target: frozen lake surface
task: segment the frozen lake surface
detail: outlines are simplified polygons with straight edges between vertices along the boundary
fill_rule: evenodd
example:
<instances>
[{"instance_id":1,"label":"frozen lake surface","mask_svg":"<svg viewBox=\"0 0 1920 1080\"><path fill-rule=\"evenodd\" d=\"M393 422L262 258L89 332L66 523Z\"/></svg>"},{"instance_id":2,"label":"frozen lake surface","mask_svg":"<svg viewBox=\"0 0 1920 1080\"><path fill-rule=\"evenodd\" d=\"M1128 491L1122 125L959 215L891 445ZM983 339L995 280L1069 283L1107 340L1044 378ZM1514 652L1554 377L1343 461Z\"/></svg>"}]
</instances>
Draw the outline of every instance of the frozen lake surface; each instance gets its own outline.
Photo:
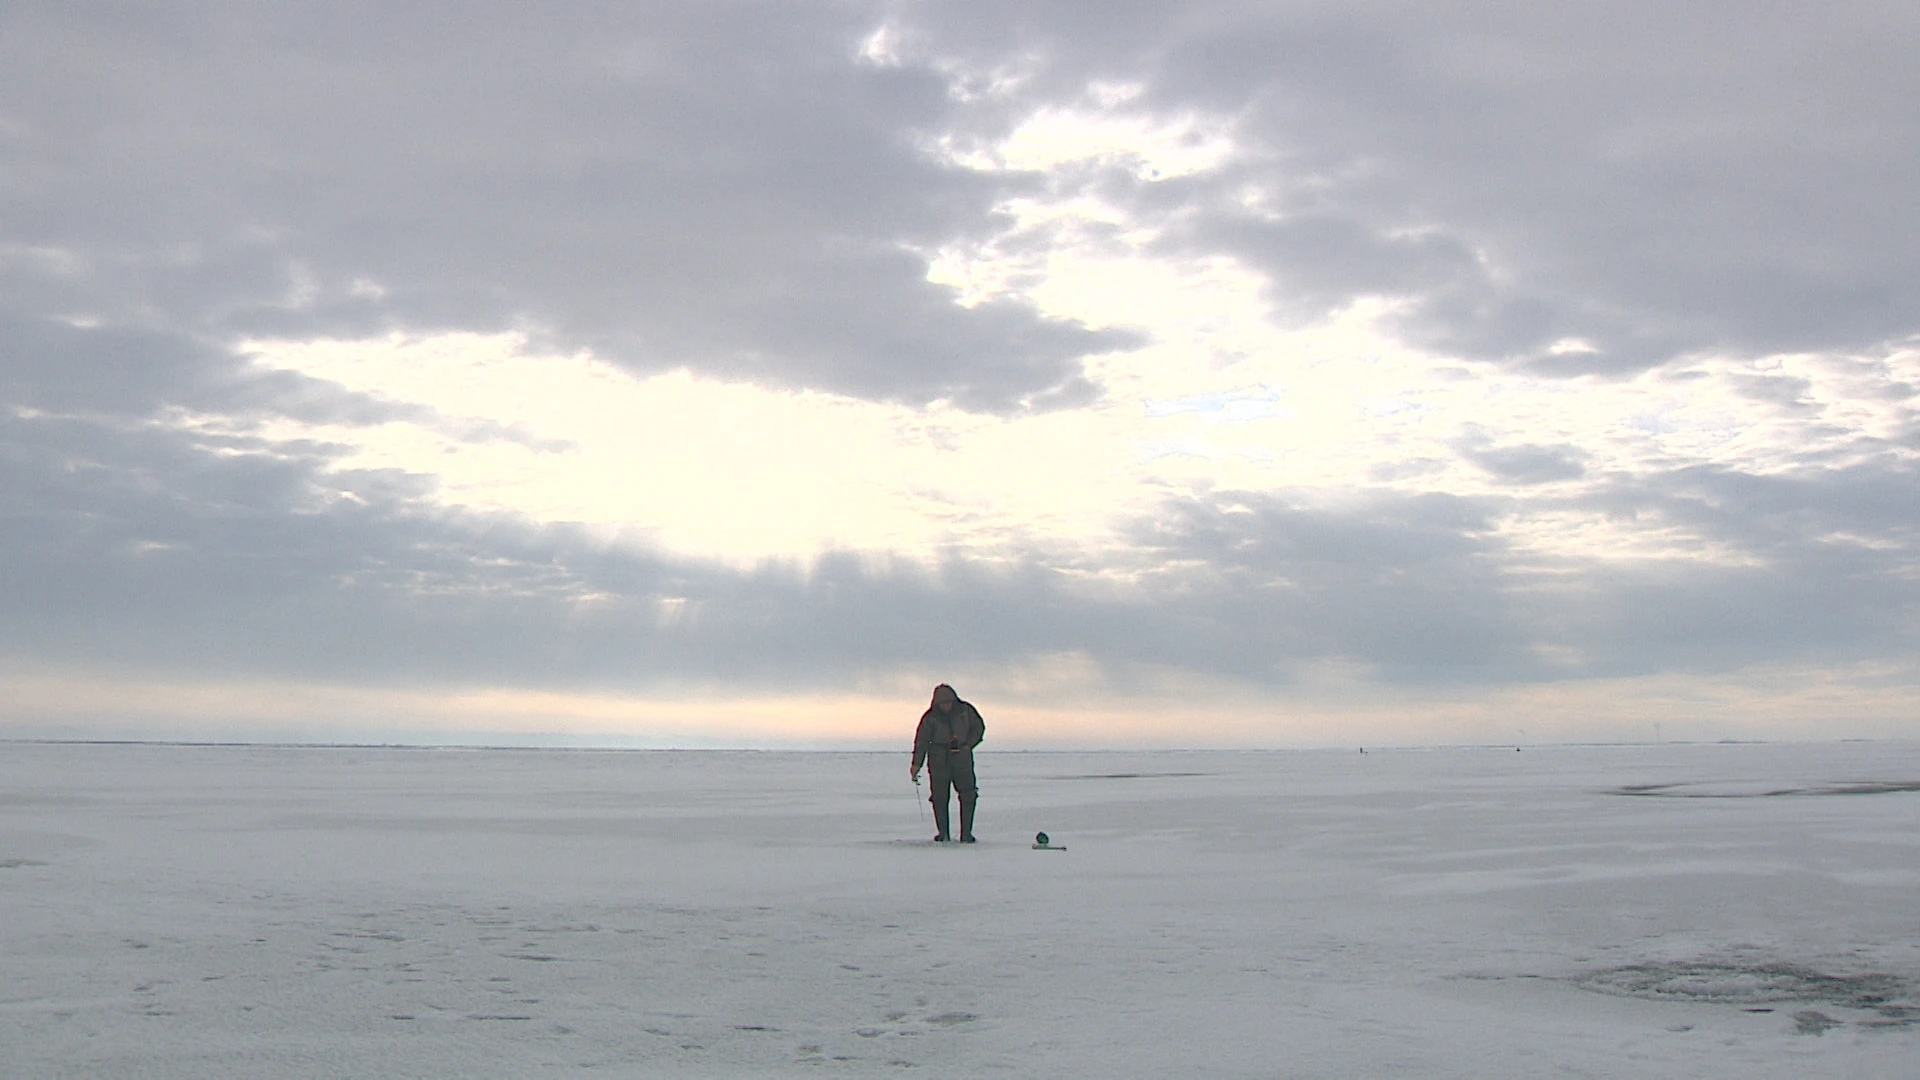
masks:
<instances>
[{"instance_id":1,"label":"frozen lake surface","mask_svg":"<svg viewBox=\"0 0 1920 1080\"><path fill-rule=\"evenodd\" d=\"M979 1075L1303 1077L1915 1077L1920 1064L1920 744L1732 745L1314 752L981 753L980 845L935 847L905 774L906 754L201 747L0 743L0 1076L109 1078ZM1037 829L1070 850L1030 850Z\"/></svg>"}]
</instances>

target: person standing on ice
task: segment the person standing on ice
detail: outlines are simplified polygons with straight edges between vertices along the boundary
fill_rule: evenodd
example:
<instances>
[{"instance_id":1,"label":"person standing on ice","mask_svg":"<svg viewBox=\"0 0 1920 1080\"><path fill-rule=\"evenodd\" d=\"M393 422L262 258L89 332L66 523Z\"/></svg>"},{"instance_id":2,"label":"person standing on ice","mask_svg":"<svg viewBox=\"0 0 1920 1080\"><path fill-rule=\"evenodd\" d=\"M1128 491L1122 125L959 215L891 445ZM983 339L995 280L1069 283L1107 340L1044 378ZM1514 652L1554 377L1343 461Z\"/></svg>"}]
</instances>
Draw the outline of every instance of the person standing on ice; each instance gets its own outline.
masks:
<instances>
[{"instance_id":1,"label":"person standing on ice","mask_svg":"<svg viewBox=\"0 0 1920 1080\"><path fill-rule=\"evenodd\" d=\"M973 750L984 738L984 722L974 706L958 698L952 687L943 683L934 689L930 708L921 717L915 736L910 775L917 784L922 764L928 768L931 790L931 800L937 829L936 842L949 842L949 788L958 792L960 811L960 843L975 843L972 829L977 795Z\"/></svg>"}]
</instances>

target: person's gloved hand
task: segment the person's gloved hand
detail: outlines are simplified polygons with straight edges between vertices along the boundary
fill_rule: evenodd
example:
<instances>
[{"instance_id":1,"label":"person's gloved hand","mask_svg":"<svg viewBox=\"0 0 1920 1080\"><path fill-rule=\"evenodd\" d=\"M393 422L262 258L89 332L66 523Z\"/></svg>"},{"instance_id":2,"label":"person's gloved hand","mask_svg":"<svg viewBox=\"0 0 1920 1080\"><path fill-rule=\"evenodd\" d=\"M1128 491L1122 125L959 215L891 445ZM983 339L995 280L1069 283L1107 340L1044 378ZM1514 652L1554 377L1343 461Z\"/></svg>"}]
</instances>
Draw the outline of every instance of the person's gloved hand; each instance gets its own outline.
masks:
<instances>
[{"instance_id":1,"label":"person's gloved hand","mask_svg":"<svg viewBox=\"0 0 1920 1080\"><path fill-rule=\"evenodd\" d=\"M917 785L919 776L919 768L916 766L910 766L910 777Z\"/></svg>"}]
</instances>

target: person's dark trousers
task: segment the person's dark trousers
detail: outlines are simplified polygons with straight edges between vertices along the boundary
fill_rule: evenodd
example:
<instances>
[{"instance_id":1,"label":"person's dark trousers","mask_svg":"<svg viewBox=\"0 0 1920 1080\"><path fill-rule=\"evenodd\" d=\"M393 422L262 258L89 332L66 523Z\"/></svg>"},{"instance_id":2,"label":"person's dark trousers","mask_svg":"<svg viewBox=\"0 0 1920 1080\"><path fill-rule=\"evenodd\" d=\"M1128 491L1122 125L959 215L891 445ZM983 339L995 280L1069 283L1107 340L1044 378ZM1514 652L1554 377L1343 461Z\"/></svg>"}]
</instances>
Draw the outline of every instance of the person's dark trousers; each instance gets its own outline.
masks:
<instances>
[{"instance_id":1,"label":"person's dark trousers","mask_svg":"<svg viewBox=\"0 0 1920 1080\"><path fill-rule=\"evenodd\" d=\"M933 768L930 760L931 799L939 838L949 838L949 789L959 794L961 825L960 840L971 840L977 794L977 788L971 752L963 751L942 755L946 759L940 768Z\"/></svg>"}]
</instances>

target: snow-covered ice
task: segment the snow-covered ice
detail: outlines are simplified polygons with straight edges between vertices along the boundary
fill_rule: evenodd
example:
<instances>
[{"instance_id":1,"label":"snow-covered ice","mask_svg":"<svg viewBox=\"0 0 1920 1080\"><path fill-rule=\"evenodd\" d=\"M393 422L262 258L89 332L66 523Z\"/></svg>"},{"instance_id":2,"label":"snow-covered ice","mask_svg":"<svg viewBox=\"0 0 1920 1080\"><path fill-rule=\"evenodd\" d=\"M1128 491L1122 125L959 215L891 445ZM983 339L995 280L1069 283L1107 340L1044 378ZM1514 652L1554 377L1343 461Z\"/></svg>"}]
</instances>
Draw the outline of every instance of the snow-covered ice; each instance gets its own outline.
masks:
<instances>
[{"instance_id":1,"label":"snow-covered ice","mask_svg":"<svg viewBox=\"0 0 1920 1080\"><path fill-rule=\"evenodd\" d=\"M439 1077L900 1075L1334 1077L1915 1077L1920 1059L1920 744L1888 743L1266 752L981 753L980 845L933 846L901 753L643 752L15 744L0 744L0 1074L9 1077ZM1032 851L1039 829L1069 851Z\"/></svg>"}]
</instances>

